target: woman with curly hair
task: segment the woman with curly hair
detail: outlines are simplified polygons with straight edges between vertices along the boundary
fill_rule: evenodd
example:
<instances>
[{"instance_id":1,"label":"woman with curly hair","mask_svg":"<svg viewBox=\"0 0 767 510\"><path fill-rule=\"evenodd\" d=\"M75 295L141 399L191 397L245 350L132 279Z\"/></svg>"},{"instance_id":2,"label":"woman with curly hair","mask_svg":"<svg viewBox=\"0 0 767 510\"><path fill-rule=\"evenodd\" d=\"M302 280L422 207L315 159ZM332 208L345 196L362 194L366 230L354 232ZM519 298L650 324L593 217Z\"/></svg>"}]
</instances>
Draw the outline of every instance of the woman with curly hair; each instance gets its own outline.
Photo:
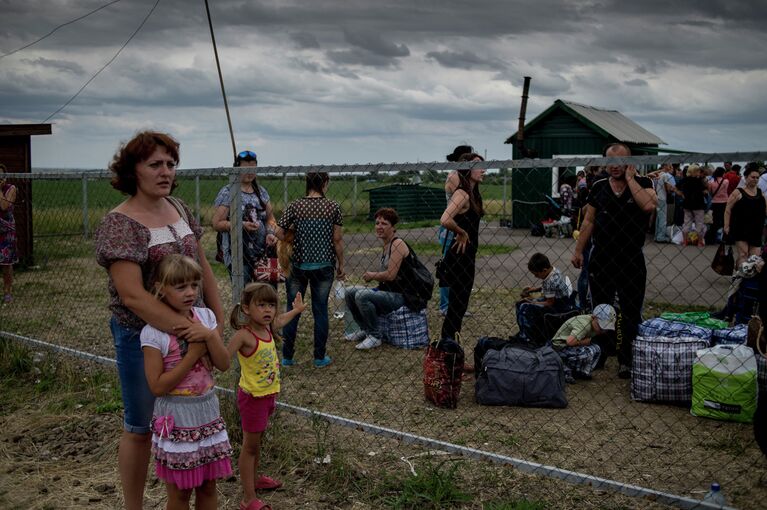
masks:
<instances>
[{"instance_id":1,"label":"woman with curly hair","mask_svg":"<svg viewBox=\"0 0 767 510\"><path fill-rule=\"evenodd\" d=\"M184 203L170 196L176 185L175 175L179 157L179 143L168 134L145 130L120 147L109 167L112 174L112 187L129 196L102 219L95 236L97 262L108 271L108 287L112 316L110 325L114 341L124 409L124 429L119 443L118 462L126 509L142 509L151 443L151 426L154 398L146 379L139 334L146 324L188 342L203 342L210 330L200 322L187 318L165 304L153 298L152 290L155 286L159 264L166 255L177 253L193 258L202 268L202 299L197 298L194 306L206 306L213 311L220 334L223 327L223 313L216 282L201 245L202 228Z\"/></svg>"}]
</instances>

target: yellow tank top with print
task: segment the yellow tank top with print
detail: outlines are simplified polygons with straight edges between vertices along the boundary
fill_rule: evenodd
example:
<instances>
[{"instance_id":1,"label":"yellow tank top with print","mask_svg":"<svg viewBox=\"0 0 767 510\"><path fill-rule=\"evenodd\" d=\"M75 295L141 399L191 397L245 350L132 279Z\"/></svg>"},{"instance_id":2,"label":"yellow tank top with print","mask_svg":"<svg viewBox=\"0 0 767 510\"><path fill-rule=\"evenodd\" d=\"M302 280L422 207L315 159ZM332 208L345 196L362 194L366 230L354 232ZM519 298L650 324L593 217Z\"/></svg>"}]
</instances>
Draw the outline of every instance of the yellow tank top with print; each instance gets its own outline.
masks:
<instances>
[{"instance_id":1,"label":"yellow tank top with print","mask_svg":"<svg viewBox=\"0 0 767 510\"><path fill-rule=\"evenodd\" d=\"M248 327L244 328L257 339L257 348L247 355L238 350L237 354L241 369L239 387L254 397L260 397L274 394L280 392L279 360L276 348L270 330L268 340L258 336Z\"/></svg>"}]
</instances>

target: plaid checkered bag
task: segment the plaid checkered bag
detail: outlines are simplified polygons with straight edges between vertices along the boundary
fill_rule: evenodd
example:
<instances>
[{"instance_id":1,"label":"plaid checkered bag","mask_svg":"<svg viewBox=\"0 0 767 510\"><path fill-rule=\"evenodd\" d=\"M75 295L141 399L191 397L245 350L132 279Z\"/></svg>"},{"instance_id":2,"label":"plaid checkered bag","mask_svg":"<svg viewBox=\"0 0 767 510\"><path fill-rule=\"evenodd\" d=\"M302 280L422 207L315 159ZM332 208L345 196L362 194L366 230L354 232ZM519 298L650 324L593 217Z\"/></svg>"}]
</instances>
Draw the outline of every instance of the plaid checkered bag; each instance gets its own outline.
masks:
<instances>
[{"instance_id":1,"label":"plaid checkered bag","mask_svg":"<svg viewBox=\"0 0 767 510\"><path fill-rule=\"evenodd\" d=\"M692 324L672 321L660 318L654 318L642 322L639 326L638 336L647 337L657 337L676 338L682 336L700 338L710 343L712 330Z\"/></svg>"},{"instance_id":2,"label":"plaid checkered bag","mask_svg":"<svg viewBox=\"0 0 767 510\"><path fill-rule=\"evenodd\" d=\"M686 403L692 400L692 368L697 350L709 347L709 341L691 336L678 336L673 338L664 336L638 336L633 345L633 357L631 383L631 398L638 401L653 401Z\"/></svg>"},{"instance_id":3,"label":"plaid checkered bag","mask_svg":"<svg viewBox=\"0 0 767 510\"><path fill-rule=\"evenodd\" d=\"M757 375L758 389L759 393L767 392L767 357L763 356L760 352L755 352L755 356L757 365Z\"/></svg>"},{"instance_id":4,"label":"plaid checkered bag","mask_svg":"<svg viewBox=\"0 0 767 510\"><path fill-rule=\"evenodd\" d=\"M590 377L600 358L601 350L598 344L591 344L586 346L566 347L557 351L566 366L569 367L575 376Z\"/></svg>"},{"instance_id":5,"label":"plaid checkered bag","mask_svg":"<svg viewBox=\"0 0 767 510\"><path fill-rule=\"evenodd\" d=\"M428 345L429 341L428 322L425 308L417 312L410 310L406 305L386 315L379 317L379 328L382 333L383 341L395 347L407 349L419 349Z\"/></svg>"},{"instance_id":6,"label":"plaid checkered bag","mask_svg":"<svg viewBox=\"0 0 767 510\"><path fill-rule=\"evenodd\" d=\"M745 324L740 324L730 328L713 330L712 335L712 345L729 344L729 345L736 344L745 344L747 338L748 326Z\"/></svg>"}]
</instances>

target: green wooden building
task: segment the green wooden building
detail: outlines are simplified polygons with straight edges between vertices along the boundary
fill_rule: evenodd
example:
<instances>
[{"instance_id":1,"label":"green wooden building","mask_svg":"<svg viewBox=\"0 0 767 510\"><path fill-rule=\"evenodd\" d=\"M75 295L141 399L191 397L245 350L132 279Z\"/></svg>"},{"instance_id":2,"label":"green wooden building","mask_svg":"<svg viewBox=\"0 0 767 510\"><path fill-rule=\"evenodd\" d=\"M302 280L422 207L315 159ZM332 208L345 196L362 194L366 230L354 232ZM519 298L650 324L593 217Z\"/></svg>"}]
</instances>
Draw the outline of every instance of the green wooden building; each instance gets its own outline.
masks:
<instances>
[{"instance_id":1,"label":"green wooden building","mask_svg":"<svg viewBox=\"0 0 767 510\"><path fill-rule=\"evenodd\" d=\"M618 111L594 107L558 99L550 107L526 124L524 130L524 144L527 149L533 151L536 158L548 159L554 157L584 155L601 155L605 145L620 141L630 147L634 155L657 154L659 145L667 143ZM528 169L515 169L512 173L512 227L517 228L526 228L545 217L548 207L545 196L555 194L555 188L560 179L575 172L574 168L532 168ZM517 143L517 133L513 133L504 143L513 144L513 159L522 159Z\"/></svg>"},{"instance_id":2,"label":"green wooden building","mask_svg":"<svg viewBox=\"0 0 767 510\"><path fill-rule=\"evenodd\" d=\"M425 186L418 184L393 184L365 190L369 194L369 202L370 206L368 219L372 220L374 214L379 208L388 207L396 209L401 221L407 222L412 221L439 219L446 208L447 203L444 189Z\"/></svg>"}]
</instances>

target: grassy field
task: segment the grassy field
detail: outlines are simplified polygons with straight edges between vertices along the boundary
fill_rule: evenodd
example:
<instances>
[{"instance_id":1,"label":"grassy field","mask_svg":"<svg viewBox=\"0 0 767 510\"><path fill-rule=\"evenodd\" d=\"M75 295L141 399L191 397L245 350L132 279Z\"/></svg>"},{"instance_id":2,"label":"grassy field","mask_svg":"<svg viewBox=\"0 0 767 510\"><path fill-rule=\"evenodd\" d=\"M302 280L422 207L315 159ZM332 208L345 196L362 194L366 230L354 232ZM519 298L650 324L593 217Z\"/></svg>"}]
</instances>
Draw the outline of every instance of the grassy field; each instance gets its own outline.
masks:
<instances>
[{"instance_id":1,"label":"grassy field","mask_svg":"<svg viewBox=\"0 0 767 510\"><path fill-rule=\"evenodd\" d=\"M32 195L36 234L74 233L83 231L83 204L87 201L88 227L91 233L105 213L123 200L124 196L112 188L106 179L88 180L85 201L82 180L37 180L33 182ZM328 197L340 203L345 219L345 230L351 232L367 231L370 225L367 215L369 211L368 195L365 191L388 183L376 183L358 182L356 195L352 180L339 178L333 180L328 192ZM218 191L229 181L221 178L200 178L199 214L203 220L209 221L213 213L213 204ZM482 190L488 220L493 220L502 216L503 206L503 184L482 184ZM277 219L284 208L284 184L282 178L262 178L258 181L269 191ZM179 179L179 185L174 194L194 209L197 200L194 180L190 179ZM304 182L297 177L288 181L287 192L289 201L304 195ZM417 228L436 224L439 218L435 219L401 223L400 229ZM438 183L430 183L431 187L442 188ZM510 185L507 191L510 195Z\"/></svg>"}]
</instances>

